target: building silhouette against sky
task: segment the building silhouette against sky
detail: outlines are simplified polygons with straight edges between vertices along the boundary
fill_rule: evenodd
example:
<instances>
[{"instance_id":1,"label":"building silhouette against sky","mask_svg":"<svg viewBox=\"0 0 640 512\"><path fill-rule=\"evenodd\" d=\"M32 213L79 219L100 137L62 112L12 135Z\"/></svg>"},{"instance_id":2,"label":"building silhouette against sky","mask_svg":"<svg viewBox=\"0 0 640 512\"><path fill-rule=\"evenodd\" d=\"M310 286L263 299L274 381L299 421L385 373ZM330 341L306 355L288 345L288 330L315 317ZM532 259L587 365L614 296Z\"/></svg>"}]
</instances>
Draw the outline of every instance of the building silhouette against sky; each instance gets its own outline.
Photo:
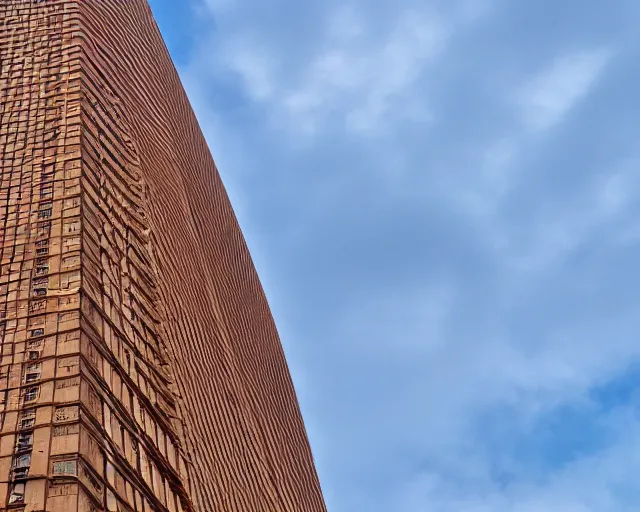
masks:
<instances>
[{"instance_id":1,"label":"building silhouette against sky","mask_svg":"<svg viewBox=\"0 0 640 512\"><path fill-rule=\"evenodd\" d=\"M290 511L313 512L325 509L298 404L273 320L243 238L214 163L145 0L0 0L0 332L2 343L0 374L0 510L29 512L150 511Z\"/></svg>"}]
</instances>

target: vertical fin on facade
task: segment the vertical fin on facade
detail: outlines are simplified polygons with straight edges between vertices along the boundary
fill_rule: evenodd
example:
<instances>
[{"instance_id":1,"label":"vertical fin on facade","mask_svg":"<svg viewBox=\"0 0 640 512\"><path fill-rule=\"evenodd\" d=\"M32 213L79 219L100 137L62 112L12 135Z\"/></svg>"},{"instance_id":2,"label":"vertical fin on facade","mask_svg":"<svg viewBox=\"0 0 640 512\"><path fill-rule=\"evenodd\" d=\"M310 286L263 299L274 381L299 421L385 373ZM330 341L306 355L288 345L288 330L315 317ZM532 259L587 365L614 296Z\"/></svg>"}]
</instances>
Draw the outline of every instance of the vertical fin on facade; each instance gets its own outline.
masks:
<instances>
[{"instance_id":1,"label":"vertical fin on facade","mask_svg":"<svg viewBox=\"0 0 640 512\"><path fill-rule=\"evenodd\" d=\"M117 453L126 454L129 437L135 445L140 458L149 469L141 469L141 484L146 484L146 499L170 510L190 510L185 455L179 433L181 427L170 385L173 381L161 335L161 314L157 291L157 283L150 244L150 228L146 213L145 187L139 168L139 157L127 117L117 93L111 86L105 73L110 64L101 58L101 51L89 38L82 42L83 109L83 221L83 275L82 304L88 342L107 351L95 367L108 385L108 394L119 398L118 402L104 403L104 413L110 417L111 427L107 432L116 449L106 452L115 474L129 470L125 460L118 460ZM135 429L126 424L133 415ZM113 388L122 385L121 395ZM126 411L128 400L133 410Z\"/></svg>"}]
</instances>

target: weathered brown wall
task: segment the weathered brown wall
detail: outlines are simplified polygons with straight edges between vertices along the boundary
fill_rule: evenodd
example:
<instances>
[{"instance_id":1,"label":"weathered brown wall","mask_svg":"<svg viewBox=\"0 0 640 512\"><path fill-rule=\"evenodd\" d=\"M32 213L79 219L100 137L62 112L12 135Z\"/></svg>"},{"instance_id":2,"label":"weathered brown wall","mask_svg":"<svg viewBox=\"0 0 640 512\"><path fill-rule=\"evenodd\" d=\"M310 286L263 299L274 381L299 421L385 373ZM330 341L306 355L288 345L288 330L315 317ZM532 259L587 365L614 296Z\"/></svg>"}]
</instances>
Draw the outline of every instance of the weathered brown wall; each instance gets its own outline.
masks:
<instances>
[{"instance_id":1,"label":"weathered brown wall","mask_svg":"<svg viewBox=\"0 0 640 512\"><path fill-rule=\"evenodd\" d=\"M243 238L214 163L145 0L110 1L90 0L81 3L81 29L101 58L109 81L123 103L139 153L141 173L148 187L148 207L161 296L165 310L167 340L181 398L180 407L184 421L188 453L193 455L192 494L202 511L215 510L269 511L286 510L305 511L325 510L296 398L273 320Z\"/></svg>"},{"instance_id":2,"label":"weathered brown wall","mask_svg":"<svg viewBox=\"0 0 640 512\"><path fill-rule=\"evenodd\" d=\"M198 512L227 511L321 511L325 508L295 393L275 326L241 232L214 163L153 18L146 0L76 0L64 2L74 14L74 47L80 51L83 124L86 128L82 138L83 249L82 332L100 351L100 361L109 361L121 372L122 361L115 360L106 343L95 338L109 326L109 310L120 316L140 306L128 292L148 281L139 275L150 270L149 296L154 298L148 321L157 332L174 380L179 421L173 421L188 459L189 493ZM117 261L118 243L107 226L115 218L139 257L124 249L122 262ZM110 172L100 164L110 157L105 145L112 145L117 163ZM36 5L35 0L0 0L6 5ZM106 295L119 297L118 308L103 302ZM125 184L132 189L131 198L116 191ZM87 381L99 389L101 379L96 375ZM110 278L101 266L114 267ZM137 384L132 381L131 388L138 393Z\"/></svg>"}]
</instances>

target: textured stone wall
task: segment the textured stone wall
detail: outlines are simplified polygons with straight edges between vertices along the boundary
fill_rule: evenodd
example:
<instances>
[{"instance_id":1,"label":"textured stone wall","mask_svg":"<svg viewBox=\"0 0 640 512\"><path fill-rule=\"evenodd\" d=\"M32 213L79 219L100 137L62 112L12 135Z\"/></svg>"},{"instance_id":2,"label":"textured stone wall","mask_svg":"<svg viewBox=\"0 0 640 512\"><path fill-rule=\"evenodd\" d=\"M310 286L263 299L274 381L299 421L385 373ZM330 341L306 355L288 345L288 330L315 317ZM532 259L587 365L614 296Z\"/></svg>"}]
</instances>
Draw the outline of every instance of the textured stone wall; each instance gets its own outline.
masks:
<instances>
[{"instance_id":1,"label":"textured stone wall","mask_svg":"<svg viewBox=\"0 0 640 512\"><path fill-rule=\"evenodd\" d=\"M156 510L183 511L325 511L298 405L274 323L239 228L212 159L145 0L0 0L0 251L0 332L3 340L0 373L0 511L10 505L24 511Z\"/></svg>"}]
</instances>

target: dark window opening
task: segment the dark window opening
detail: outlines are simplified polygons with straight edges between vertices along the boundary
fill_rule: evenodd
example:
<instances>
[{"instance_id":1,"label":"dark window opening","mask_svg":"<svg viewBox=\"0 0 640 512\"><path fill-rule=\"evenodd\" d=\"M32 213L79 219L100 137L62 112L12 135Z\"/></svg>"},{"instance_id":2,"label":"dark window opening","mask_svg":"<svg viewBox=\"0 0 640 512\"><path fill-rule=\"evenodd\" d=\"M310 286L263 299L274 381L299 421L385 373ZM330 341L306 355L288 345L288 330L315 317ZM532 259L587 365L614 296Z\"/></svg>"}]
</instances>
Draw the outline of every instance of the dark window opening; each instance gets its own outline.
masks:
<instances>
[{"instance_id":1,"label":"dark window opening","mask_svg":"<svg viewBox=\"0 0 640 512\"><path fill-rule=\"evenodd\" d=\"M38 396L38 387L31 387L26 390L24 397L25 401L27 402L36 400Z\"/></svg>"}]
</instances>

